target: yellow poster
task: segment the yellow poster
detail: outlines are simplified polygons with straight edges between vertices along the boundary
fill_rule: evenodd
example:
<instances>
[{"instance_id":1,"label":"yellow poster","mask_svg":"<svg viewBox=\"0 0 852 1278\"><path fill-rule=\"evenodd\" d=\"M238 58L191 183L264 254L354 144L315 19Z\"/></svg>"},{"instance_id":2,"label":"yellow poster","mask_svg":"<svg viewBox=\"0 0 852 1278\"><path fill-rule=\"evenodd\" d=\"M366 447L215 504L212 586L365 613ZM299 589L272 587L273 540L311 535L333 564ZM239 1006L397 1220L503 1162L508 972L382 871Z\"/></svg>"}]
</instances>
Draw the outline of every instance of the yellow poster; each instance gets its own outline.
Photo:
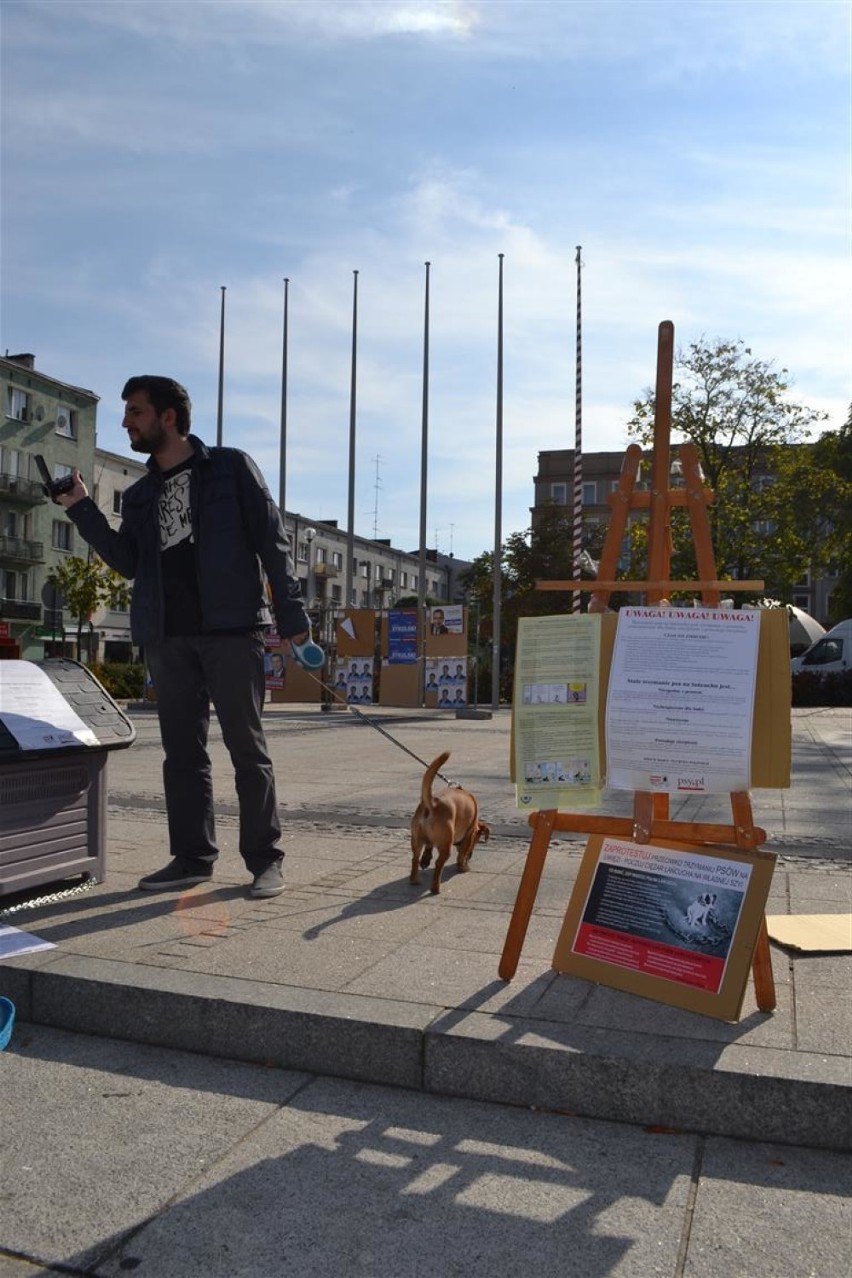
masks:
<instances>
[{"instance_id":1,"label":"yellow poster","mask_svg":"<svg viewBox=\"0 0 852 1278\"><path fill-rule=\"evenodd\" d=\"M600 803L601 769L598 713L600 672L600 614L585 614L520 619L519 624L514 687L514 770L517 806L522 809L536 810L596 806Z\"/></svg>"}]
</instances>

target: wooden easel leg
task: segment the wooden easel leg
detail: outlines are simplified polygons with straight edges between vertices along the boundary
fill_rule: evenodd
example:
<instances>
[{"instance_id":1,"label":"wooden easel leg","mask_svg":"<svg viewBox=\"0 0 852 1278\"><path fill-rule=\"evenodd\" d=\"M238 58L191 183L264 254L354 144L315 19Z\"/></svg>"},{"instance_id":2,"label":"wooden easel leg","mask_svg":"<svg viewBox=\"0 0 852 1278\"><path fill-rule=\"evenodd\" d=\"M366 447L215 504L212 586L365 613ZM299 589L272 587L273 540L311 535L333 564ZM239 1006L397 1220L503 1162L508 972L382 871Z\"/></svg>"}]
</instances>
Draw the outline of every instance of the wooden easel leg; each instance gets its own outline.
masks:
<instances>
[{"instance_id":1,"label":"wooden easel leg","mask_svg":"<svg viewBox=\"0 0 852 1278\"><path fill-rule=\"evenodd\" d=\"M510 981L515 974L535 901L553 828L557 817L557 810L545 810L539 812L536 818L533 833L510 922L498 970L500 978Z\"/></svg>"},{"instance_id":2,"label":"wooden easel leg","mask_svg":"<svg viewBox=\"0 0 852 1278\"><path fill-rule=\"evenodd\" d=\"M752 961L752 970L757 1006L760 1011L767 1012L775 1010L777 1004L769 941L767 922L764 914L759 930Z\"/></svg>"}]
</instances>

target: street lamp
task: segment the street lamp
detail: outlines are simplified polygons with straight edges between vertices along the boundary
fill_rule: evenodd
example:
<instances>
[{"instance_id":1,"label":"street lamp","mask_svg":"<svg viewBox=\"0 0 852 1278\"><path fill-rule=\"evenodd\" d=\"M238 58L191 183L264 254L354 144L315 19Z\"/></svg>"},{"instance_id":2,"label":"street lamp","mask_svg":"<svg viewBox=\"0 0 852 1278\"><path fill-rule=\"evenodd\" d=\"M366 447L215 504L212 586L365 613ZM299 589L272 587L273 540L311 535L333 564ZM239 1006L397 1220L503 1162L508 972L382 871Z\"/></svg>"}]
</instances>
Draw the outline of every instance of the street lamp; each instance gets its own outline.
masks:
<instances>
[{"instance_id":1,"label":"street lamp","mask_svg":"<svg viewBox=\"0 0 852 1278\"><path fill-rule=\"evenodd\" d=\"M308 546L308 571L306 587L307 598L306 603L306 609L309 613L313 606L315 594L314 542L317 535L317 529L309 525L304 531L304 536Z\"/></svg>"}]
</instances>

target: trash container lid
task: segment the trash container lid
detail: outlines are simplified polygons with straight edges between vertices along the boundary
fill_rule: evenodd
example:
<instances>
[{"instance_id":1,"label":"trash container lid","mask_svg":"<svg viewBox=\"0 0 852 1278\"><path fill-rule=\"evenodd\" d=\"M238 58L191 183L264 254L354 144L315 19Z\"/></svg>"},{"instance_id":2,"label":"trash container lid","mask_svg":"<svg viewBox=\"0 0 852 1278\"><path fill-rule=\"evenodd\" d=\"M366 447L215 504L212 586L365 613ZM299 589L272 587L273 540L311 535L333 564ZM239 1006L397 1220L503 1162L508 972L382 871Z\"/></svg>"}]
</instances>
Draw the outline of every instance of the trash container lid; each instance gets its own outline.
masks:
<instances>
[{"instance_id":1,"label":"trash container lid","mask_svg":"<svg viewBox=\"0 0 852 1278\"><path fill-rule=\"evenodd\" d=\"M136 732L132 722L119 707L88 668L81 663L67 658L55 658L33 663L42 668L71 708L98 739L98 747L83 744L44 750L24 750L3 721L0 708L0 762L34 758L63 756L69 753L98 749L127 748L135 740Z\"/></svg>"}]
</instances>

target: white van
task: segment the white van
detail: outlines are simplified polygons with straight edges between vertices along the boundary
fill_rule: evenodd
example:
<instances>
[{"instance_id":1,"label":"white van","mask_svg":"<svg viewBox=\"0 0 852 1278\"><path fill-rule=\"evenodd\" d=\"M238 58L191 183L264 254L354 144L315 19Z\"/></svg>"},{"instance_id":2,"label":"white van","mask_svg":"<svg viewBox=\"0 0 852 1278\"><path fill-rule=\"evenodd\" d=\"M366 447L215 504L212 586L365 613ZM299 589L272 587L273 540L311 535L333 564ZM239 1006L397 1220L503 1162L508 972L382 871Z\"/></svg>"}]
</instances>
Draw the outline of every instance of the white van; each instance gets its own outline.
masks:
<instances>
[{"instance_id":1,"label":"white van","mask_svg":"<svg viewBox=\"0 0 852 1278\"><path fill-rule=\"evenodd\" d=\"M791 661L791 669L793 674L807 671L819 675L842 672L852 668L852 618L839 623L816 641L802 654Z\"/></svg>"}]
</instances>

